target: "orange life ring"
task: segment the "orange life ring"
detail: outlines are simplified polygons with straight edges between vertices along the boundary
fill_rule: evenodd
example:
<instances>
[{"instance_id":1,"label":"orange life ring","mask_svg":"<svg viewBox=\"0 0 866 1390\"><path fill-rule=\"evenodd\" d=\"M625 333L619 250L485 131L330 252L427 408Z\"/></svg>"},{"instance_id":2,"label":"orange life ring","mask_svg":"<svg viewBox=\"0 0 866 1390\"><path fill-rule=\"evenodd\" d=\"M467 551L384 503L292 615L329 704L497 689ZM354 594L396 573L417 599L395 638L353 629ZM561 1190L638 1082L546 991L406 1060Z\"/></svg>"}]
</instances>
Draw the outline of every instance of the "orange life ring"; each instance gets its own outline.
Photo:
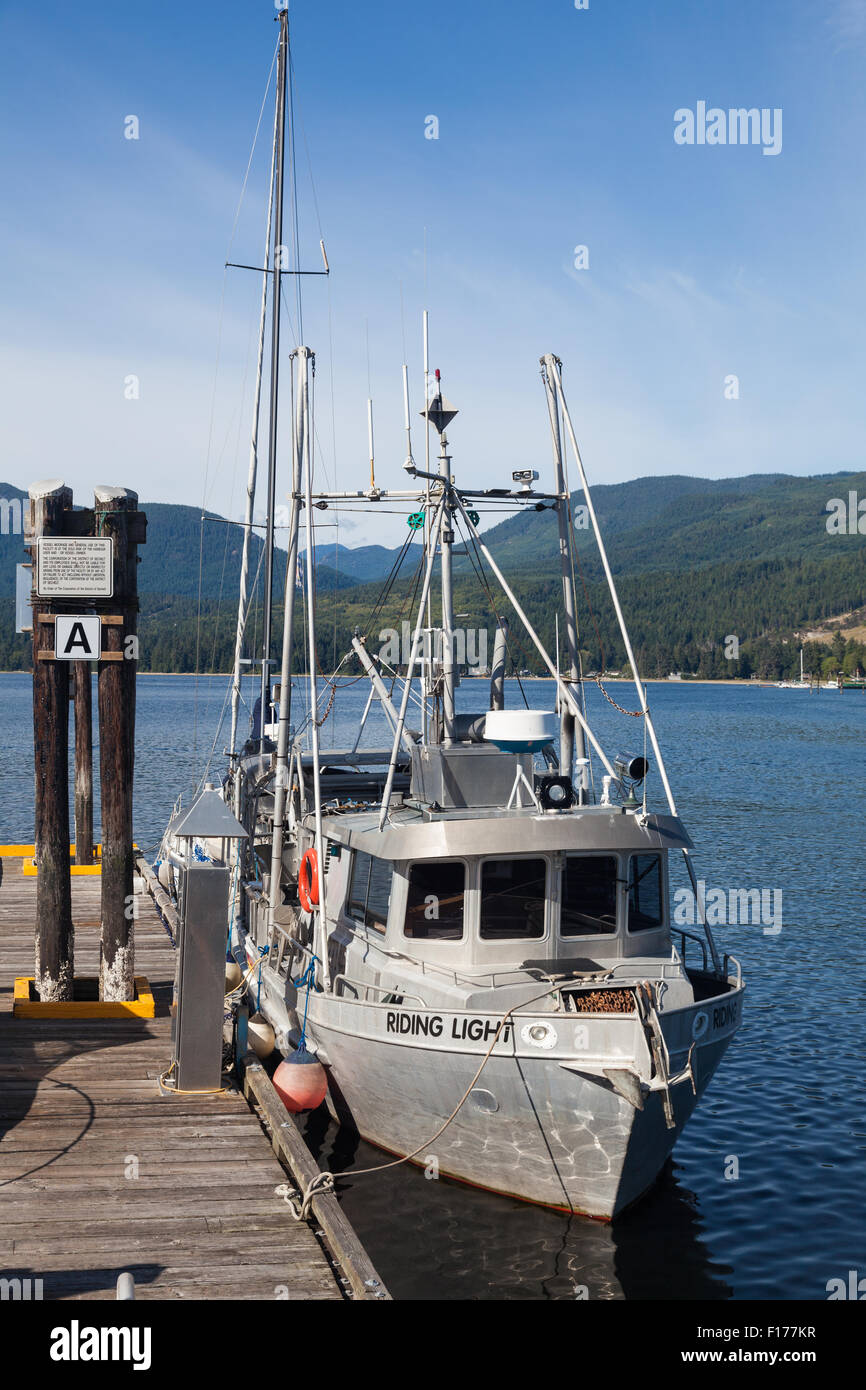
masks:
<instances>
[{"instance_id":1,"label":"orange life ring","mask_svg":"<svg viewBox=\"0 0 866 1390\"><path fill-rule=\"evenodd\" d=\"M313 907L319 903L318 858L315 848L310 848L304 854L301 861L298 878L298 893L300 902L304 911L311 912Z\"/></svg>"}]
</instances>

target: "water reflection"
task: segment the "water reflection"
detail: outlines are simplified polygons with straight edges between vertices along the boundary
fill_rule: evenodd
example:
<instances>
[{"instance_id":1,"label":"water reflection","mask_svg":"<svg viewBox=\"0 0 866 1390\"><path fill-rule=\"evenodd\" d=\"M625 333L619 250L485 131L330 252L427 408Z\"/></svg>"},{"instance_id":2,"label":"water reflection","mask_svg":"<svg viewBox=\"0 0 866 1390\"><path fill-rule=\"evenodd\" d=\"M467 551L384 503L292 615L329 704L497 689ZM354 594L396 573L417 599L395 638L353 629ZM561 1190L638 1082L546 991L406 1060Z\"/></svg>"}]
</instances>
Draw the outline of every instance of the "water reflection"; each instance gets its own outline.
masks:
<instances>
[{"instance_id":1,"label":"water reflection","mask_svg":"<svg viewBox=\"0 0 866 1390\"><path fill-rule=\"evenodd\" d=\"M342 1176L337 1191L348 1217L394 1296L401 1299L550 1299L725 1299L732 1296L728 1267L712 1260L701 1238L702 1225L695 1196L679 1182L674 1165L669 1163L650 1195L611 1225L551 1211L446 1180L427 1180L422 1170L405 1165L353 1178L353 1171L387 1163L389 1156L363 1142L352 1129L334 1124L324 1109L305 1119L304 1136L319 1164Z\"/></svg>"}]
</instances>

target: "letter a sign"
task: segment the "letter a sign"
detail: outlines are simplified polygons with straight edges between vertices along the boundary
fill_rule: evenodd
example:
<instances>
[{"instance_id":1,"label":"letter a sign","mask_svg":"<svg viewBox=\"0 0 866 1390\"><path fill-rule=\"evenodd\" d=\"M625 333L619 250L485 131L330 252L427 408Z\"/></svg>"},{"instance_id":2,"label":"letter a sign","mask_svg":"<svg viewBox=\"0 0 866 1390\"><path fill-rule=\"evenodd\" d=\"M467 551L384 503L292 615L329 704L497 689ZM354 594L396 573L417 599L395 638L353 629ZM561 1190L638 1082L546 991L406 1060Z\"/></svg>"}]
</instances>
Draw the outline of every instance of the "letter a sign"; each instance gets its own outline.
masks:
<instances>
[{"instance_id":1,"label":"letter a sign","mask_svg":"<svg viewBox=\"0 0 866 1390\"><path fill-rule=\"evenodd\" d=\"M57 614L55 626L55 659L60 660L99 660L101 653L101 618L97 615L86 615L78 616Z\"/></svg>"}]
</instances>

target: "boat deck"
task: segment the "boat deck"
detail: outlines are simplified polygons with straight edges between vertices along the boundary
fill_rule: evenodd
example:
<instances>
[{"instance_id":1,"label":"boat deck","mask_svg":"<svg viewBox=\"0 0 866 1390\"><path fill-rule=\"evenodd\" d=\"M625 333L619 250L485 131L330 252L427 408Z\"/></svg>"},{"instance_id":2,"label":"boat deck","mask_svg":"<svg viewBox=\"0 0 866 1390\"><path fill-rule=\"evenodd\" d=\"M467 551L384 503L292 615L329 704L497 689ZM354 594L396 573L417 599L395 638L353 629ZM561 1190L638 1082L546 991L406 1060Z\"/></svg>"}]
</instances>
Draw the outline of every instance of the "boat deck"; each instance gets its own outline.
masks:
<instances>
[{"instance_id":1,"label":"boat deck","mask_svg":"<svg viewBox=\"0 0 866 1390\"><path fill-rule=\"evenodd\" d=\"M175 959L173 943L149 895L141 895L136 930L136 973L148 977L156 1002L156 1018L78 1021L12 1018L14 977L33 975L36 878L23 876L21 858L2 858L0 886L0 1266L4 1279L41 1280L44 1300L114 1300L119 1273L133 1274L136 1299L342 1299L349 1283L311 1224L296 1222L276 1188L288 1180L259 1119L239 1089L213 1095L162 1095L157 1080L171 1060L169 1009ZM98 876L72 879L73 916L76 928L76 977L98 974L100 889Z\"/></svg>"}]
</instances>

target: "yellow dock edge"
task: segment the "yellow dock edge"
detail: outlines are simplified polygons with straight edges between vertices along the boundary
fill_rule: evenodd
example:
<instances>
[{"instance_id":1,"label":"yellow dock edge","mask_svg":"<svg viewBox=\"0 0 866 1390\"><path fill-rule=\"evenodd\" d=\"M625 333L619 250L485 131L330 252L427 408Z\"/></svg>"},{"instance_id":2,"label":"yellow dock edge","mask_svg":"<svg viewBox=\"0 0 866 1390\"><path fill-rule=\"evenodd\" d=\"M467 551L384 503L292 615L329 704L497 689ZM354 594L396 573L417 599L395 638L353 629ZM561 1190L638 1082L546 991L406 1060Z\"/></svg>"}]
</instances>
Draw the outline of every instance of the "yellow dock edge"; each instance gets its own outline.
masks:
<instances>
[{"instance_id":1,"label":"yellow dock edge","mask_svg":"<svg viewBox=\"0 0 866 1390\"><path fill-rule=\"evenodd\" d=\"M0 847L0 858L7 857L22 857L22 875L31 877L38 875L38 869L35 858L35 845L5 845ZM97 862L90 865L82 865L70 864L70 875L77 876L97 876L101 874L101 857L102 847L100 843L93 847ZM70 847L70 859L74 858L76 853L76 847L73 843ZM133 852L137 854L140 850L138 844L133 844Z\"/></svg>"},{"instance_id":2,"label":"yellow dock edge","mask_svg":"<svg viewBox=\"0 0 866 1390\"><path fill-rule=\"evenodd\" d=\"M71 876L100 876L102 871L100 863L89 865L70 865L69 872ZM22 859L22 875L33 877L38 876L38 868L34 857Z\"/></svg>"},{"instance_id":3,"label":"yellow dock edge","mask_svg":"<svg viewBox=\"0 0 866 1390\"><path fill-rule=\"evenodd\" d=\"M77 1001L44 1003L33 1001L30 997L31 986L34 982L34 977L17 977L14 982L13 1005L13 1017L32 1019L93 1019L137 1017L151 1019L155 1017L155 1003L147 977L137 975L134 979L136 999L128 1002Z\"/></svg>"},{"instance_id":4,"label":"yellow dock edge","mask_svg":"<svg viewBox=\"0 0 866 1390\"><path fill-rule=\"evenodd\" d=\"M35 853L35 844L0 844L0 858L34 857ZM96 844L93 849L98 859L101 854L101 844ZM70 857L75 857L77 847L73 842L70 846Z\"/></svg>"}]
</instances>

